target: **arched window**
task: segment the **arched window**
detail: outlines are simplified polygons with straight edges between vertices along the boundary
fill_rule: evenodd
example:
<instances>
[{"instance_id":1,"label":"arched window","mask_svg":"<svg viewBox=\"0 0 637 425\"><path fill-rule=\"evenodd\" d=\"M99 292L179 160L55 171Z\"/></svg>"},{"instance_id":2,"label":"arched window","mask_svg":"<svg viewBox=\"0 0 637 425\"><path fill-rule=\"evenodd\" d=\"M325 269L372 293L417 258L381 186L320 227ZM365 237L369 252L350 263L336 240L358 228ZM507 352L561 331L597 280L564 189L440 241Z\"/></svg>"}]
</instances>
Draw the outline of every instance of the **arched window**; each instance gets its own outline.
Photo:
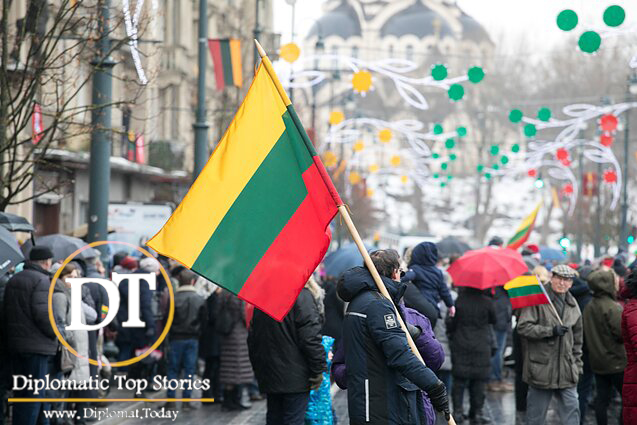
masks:
<instances>
[{"instance_id":1,"label":"arched window","mask_svg":"<svg viewBox=\"0 0 637 425\"><path fill-rule=\"evenodd\" d=\"M353 46L355 47L352 47L352 57L357 59L359 56L359 48L357 46Z\"/></svg>"},{"instance_id":2,"label":"arched window","mask_svg":"<svg viewBox=\"0 0 637 425\"><path fill-rule=\"evenodd\" d=\"M413 46L411 45L407 45L406 48L406 59L411 61L412 59L413 61Z\"/></svg>"}]
</instances>

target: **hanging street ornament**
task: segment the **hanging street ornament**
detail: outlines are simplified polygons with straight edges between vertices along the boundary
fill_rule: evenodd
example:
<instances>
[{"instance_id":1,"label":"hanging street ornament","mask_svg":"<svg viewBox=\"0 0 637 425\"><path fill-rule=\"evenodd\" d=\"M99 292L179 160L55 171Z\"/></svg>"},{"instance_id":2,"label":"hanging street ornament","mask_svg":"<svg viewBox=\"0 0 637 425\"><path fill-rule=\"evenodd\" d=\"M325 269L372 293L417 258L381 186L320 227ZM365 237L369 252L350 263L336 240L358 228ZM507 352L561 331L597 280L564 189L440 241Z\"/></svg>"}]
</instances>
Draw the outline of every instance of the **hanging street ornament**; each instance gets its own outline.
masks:
<instances>
[{"instance_id":1,"label":"hanging street ornament","mask_svg":"<svg viewBox=\"0 0 637 425\"><path fill-rule=\"evenodd\" d=\"M450 138L445 141L445 147L448 149L453 149L455 146L455 140L451 138Z\"/></svg>"},{"instance_id":2,"label":"hanging street ornament","mask_svg":"<svg viewBox=\"0 0 637 425\"><path fill-rule=\"evenodd\" d=\"M509 116L509 120L513 123L519 123L523 118L523 114L521 110L517 109L514 109L510 111Z\"/></svg>"},{"instance_id":3,"label":"hanging street ornament","mask_svg":"<svg viewBox=\"0 0 637 425\"><path fill-rule=\"evenodd\" d=\"M441 64L437 64L432 67L431 71L431 75L433 79L437 81L441 81L446 79L448 75L448 71L446 66Z\"/></svg>"},{"instance_id":4,"label":"hanging street ornament","mask_svg":"<svg viewBox=\"0 0 637 425\"><path fill-rule=\"evenodd\" d=\"M565 184L562 190L563 194L567 196L569 196L573 194L574 192L574 188L572 184L568 183L566 184Z\"/></svg>"},{"instance_id":5,"label":"hanging street ornament","mask_svg":"<svg viewBox=\"0 0 637 425\"><path fill-rule=\"evenodd\" d=\"M569 167L572 164L570 159L566 158L568 159L563 159L565 160L560 161L565 167Z\"/></svg>"},{"instance_id":6,"label":"hanging street ornament","mask_svg":"<svg viewBox=\"0 0 637 425\"><path fill-rule=\"evenodd\" d=\"M625 11L621 6L615 5L610 5L605 11L603 15L603 19L605 24L610 27L617 27L621 25L624 21L626 16Z\"/></svg>"},{"instance_id":7,"label":"hanging street ornament","mask_svg":"<svg viewBox=\"0 0 637 425\"><path fill-rule=\"evenodd\" d=\"M433 173L432 177L435 179L438 179L440 177L439 173Z\"/></svg>"},{"instance_id":8,"label":"hanging street ornament","mask_svg":"<svg viewBox=\"0 0 637 425\"><path fill-rule=\"evenodd\" d=\"M601 44L601 38L600 34L595 31L585 31L580 37L578 43L579 49L588 54L596 52L600 48Z\"/></svg>"},{"instance_id":9,"label":"hanging street ornament","mask_svg":"<svg viewBox=\"0 0 637 425\"><path fill-rule=\"evenodd\" d=\"M548 107L543 107L538 110L537 118L541 121L546 122L550 121L551 115L551 111Z\"/></svg>"},{"instance_id":10,"label":"hanging street ornament","mask_svg":"<svg viewBox=\"0 0 637 425\"><path fill-rule=\"evenodd\" d=\"M448 168L448 163L444 162L440 165L440 168L443 170L447 170Z\"/></svg>"},{"instance_id":11,"label":"hanging street ornament","mask_svg":"<svg viewBox=\"0 0 637 425\"><path fill-rule=\"evenodd\" d=\"M466 127L461 126L456 129L458 137L464 137L467 135L467 131Z\"/></svg>"},{"instance_id":12,"label":"hanging street ornament","mask_svg":"<svg viewBox=\"0 0 637 425\"><path fill-rule=\"evenodd\" d=\"M500 162L503 164L501 165L505 165L509 162L509 158L506 155L502 155L500 159Z\"/></svg>"},{"instance_id":13,"label":"hanging street ornament","mask_svg":"<svg viewBox=\"0 0 637 425\"><path fill-rule=\"evenodd\" d=\"M606 170L603 175L604 182L610 184L617 183L618 180L616 171L612 170Z\"/></svg>"},{"instance_id":14,"label":"hanging street ornament","mask_svg":"<svg viewBox=\"0 0 637 425\"><path fill-rule=\"evenodd\" d=\"M449 160L451 161L455 161L457 159L457 155L452 153L452 154L449 155Z\"/></svg>"},{"instance_id":15,"label":"hanging street ornament","mask_svg":"<svg viewBox=\"0 0 637 425\"><path fill-rule=\"evenodd\" d=\"M354 143L353 148L354 152L359 152L363 150L364 148L364 143L362 140L358 140Z\"/></svg>"},{"instance_id":16,"label":"hanging street ornament","mask_svg":"<svg viewBox=\"0 0 637 425\"><path fill-rule=\"evenodd\" d=\"M443 126L440 124L438 123L434 125L433 130L433 134L436 135L442 134L444 130L443 131Z\"/></svg>"},{"instance_id":17,"label":"hanging street ornament","mask_svg":"<svg viewBox=\"0 0 637 425\"><path fill-rule=\"evenodd\" d=\"M485 179L490 180L492 178L492 174L488 172L484 174Z\"/></svg>"},{"instance_id":18,"label":"hanging street ornament","mask_svg":"<svg viewBox=\"0 0 637 425\"><path fill-rule=\"evenodd\" d=\"M367 188L366 193L366 194L368 198L372 198L374 194L374 190L371 188Z\"/></svg>"},{"instance_id":19,"label":"hanging street ornament","mask_svg":"<svg viewBox=\"0 0 637 425\"><path fill-rule=\"evenodd\" d=\"M433 159L438 159L440 158L440 154L436 153L433 153L432 156Z\"/></svg>"},{"instance_id":20,"label":"hanging street ornament","mask_svg":"<svg viewBox=\"0 0 637 425\"><path fill-rule=\"evenodd\" d=\"M359 173L355 171L351 171L349 175L349 181L352 185L356 185L357 184L361 181L361 177Z\"/></svg>"},{"instance_id":21,"label":"hanging street ornament","mask_svg":"<svg viewBox=\"0 0 637 425\"><path fill-rule=\"evenodd\" d=\"M559 148L556 152L556 157L559 161L563 161L567 159L569 159L569 151L563 148Z\"/></svg>"},{"instance_id":22,"label":"hanging street ornament","mask_svg":"<svg viewBox=\"0 0 637 425\"><path fill-rule=\"evenodd\" d=\"M441 182L440 185L441 188L443 188L447 186L447 183L445 182Z\"/></svg>"},{"instance_id":23,"label":"hanging street ornament","mask_svg":"<svg viewBox=\"0 0 637 425\"><path fill-rule=\"evenodd\" d=\"M481 173L484 169L484 165L480 164L478 164L476 168L477 170L477 172Z\"/></svg>"},{"instance_id":24,"label":"hanging street ornament","mask_svg":"<svg viewBox=\"0 0 637 425\"><path fill-rule=\"evenodd\" d=\"M530 138L535 137L535 136L537 133L537 129L535 125L531 124L526 124L524 127L524 133L526 137Z\"/></svg>"},{"instance_id":25,"label":"hanging street ornament","mask_svg":"<svg viewBox=\"0 0 637 425\"><path fill-rule=\"evenodd\" d=\"M397 155L395 155L391 157L390 161L391 165L395 167L400 166L401 162L401 157Z\"/></svg>"},{"instance_id":26,"label":"hanging street ornament","mask_svg":"<svg viewBox=\"0 0 637 425\"><path fill-rule=\"evenodd\" d=\"M499 164L495 163L497 164L493 164L491 168L494 170L499 170Z\"/></svg>"},{"instance_id":27,"label":"hanging street ornament","mask_svg":"<svg viewBox=\"0 0 637 425\"><path fill-rule=\"evenodd\" d=\"M371 90L372 86L372 75L369 71L361 70L353 74L352 82L352 86L354 91L358 93L364 94Z\"/></svg>"},{"instance_id":28,"label":"hanging street ornament","mask_svg":"<svg viewBox=\"0 0 637 425\"><path fill-rule=\"evenodd\" d=\"M495 156L499 154L500 149L498 145L492 145L490 148L490 154L493 156Z\"/></svg>"},{"instance_id":29,"label":"hanging street ornament","mask_svg":"<svg viewBox=\"0 0 637 425\"><path fill-rule=\"evenodd\" d=\"M447 180L450 181L453 179L453 174L452 176L451 174L447 176Z\"/></svg>"},{"instance_id":30,"label":"hanging street ornament","mask_svg":"<svg viewBox=\"0 0 637 425\"><path fill-rule=\"evenodd\" d=\"M536 177L537 175L537 170L535 169L530 169L527 171L527 175L530 177Z\"/></svg>"},{"instance_id":31,"label":"hanging street ornament","mask_svg":"<svg viewBox=\"0 0 637 425\"><path fill-rule=\"evenodd\" d=\"M369 170L371 173L375 173L379 171L380 168L379 165L375 164L373 164L369 166Z\"/></svg>"},{"instance_id":32,"label":"hanging street ornament","mask_svg":"<svg viewBox=\"0 0 637 425\"><path fill-rule=\"evenodd\" d=\"M600 119L600 125L602 130L604 131L611 132L616 130L618 125L618 119L615 115L611 114L604 114Z\"/></svg>"},{"instance_id":33,"label":"hanging street ornament","mask_svg":"<svg viewBox=\"0 0 637 425\"><path fill-rule=\"evenodd\" d=\"M514 153L518 153L520 151L520 147L519 144L513 144L511 148L511 151Z\"/></svg>"},{"instance_id":34,"label":"hanging street ornament","mask_svg":"<svg viewBox=\"0 0 637 425\"><path fill-rule=\"evenodd\" d=\"M409 179L408 176L404 175L402 175L401 178L401 182L404 184L408 183Z\"/></svg>"},{"instance_id":35,"label":"hanging street ornament","mask_svg":"<svg viewBox=\"0 0 637 425\"><path fill-rule=\"evenodd\" d=\"M338 160L338 159L335 153L331 151L325 151L323 155L323 160L326 167L332 167L336 165Z\"/></svg>"},{"instance_id":36,"label":"hanging street ornament","mask_svg":"<svg viewBox=\"0 0 637 425\"><path fill-rule=\"evenodd\" d=\"M451 85L448 90L448 95L451 100L455 102L456 101L460 101L464 96L464 89L462 85L456 83Z\"/></svg>"},{"instance_id":37,"label":"hanging street ornament","mask_svg":"<svg viewBox=\"0 0 637 425\"><path fill-rule=\"evenodd\" d=\"M600 143L602 146L609 147L613 145L614 139L612 135L604 133L603 132L600 136Z\"/></svg>"},{"instance_id":38,"label":"hanging street ornament","mask_svg":"<svg viewBox=\"0 0 637 425\"><path fill-rule=\"evenodd\" d=\"M576 12L572 10L568 9L560 12L557 17L557 25L560 30L567 32L573 30L577 26L578 22L578 16Z\"/></svg>"},{"instance_id":39,"label":"hanging street ornament","mask_svg":"<svg viewBox=\"0 0 637 425\"><path fill-rule=\"evenodd\" d=\"M281 47L279 53L280 58L287 62L291 64L298 60L301 52L299 46L292 42L293 43L288 43L282 46Z\"/></svg>"},{"instance_id":40,"label":"hanging street ornament","mask_svg":"<svg viewBox=\"0 0 637 425\"><path fill-rule=\"evenodd\" d=\"M471 67L468 71L468 78L470 82L476 84L480 82L484 79L485 74L482 68L481 67L473 66L475 67Z\"/></svg>"},{"instance_id":41,"label":"hanging street ornament","mask_svg":"<svg viewBox=\"0 0 637 425\"><path fill-rule=\"evenodd\" d=\"M332 125L336 125L342 122L345 118L344 113L341 111L333 111L330 113L329 120L329 124Z\"/></svg>"},{"instance_id":42,"label":"hanging street ornament","mask_svg":"<svg viewBox=\"0 0 637 425\"><path fill-rule=\"evenodd\" d=\"M392 139L392 133L390 129L383 129L379 131L378 136L379 140L383 143L389 143Z\"/></svg>"}]
</instances>

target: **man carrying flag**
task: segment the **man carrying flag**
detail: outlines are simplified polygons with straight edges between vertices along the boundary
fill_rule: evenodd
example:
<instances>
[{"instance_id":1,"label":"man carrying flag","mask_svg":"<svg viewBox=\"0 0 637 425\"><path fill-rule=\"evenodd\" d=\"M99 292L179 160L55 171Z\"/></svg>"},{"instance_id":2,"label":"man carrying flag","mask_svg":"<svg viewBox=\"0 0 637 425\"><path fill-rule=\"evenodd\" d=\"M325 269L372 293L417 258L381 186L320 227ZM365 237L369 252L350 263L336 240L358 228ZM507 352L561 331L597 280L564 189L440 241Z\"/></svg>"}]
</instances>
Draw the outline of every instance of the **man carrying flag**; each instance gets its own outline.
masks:
<instances>
[{"instance_id":1,"label":"man carrying flag","mask_svg":"<svg viewBox=\"0 0 637 425\"><path fill-rule=\"evenodd\" d=\"M582 370L582 353L583 333L581 313L575 299L568 291L577 272L566 265L557 265L552 270L552 277L549 285L542 287L535 276L522 276L504 286L509 291L513 308L522 308L518 324L518 332L523 339L524 353L523 379L529 386L527 401L527 425L541 425L545 423L548 408L553 396L557 398L558 414L562 425L580 425L580 415L576 388L579 376Z\"/></svg>"}]
</instances>

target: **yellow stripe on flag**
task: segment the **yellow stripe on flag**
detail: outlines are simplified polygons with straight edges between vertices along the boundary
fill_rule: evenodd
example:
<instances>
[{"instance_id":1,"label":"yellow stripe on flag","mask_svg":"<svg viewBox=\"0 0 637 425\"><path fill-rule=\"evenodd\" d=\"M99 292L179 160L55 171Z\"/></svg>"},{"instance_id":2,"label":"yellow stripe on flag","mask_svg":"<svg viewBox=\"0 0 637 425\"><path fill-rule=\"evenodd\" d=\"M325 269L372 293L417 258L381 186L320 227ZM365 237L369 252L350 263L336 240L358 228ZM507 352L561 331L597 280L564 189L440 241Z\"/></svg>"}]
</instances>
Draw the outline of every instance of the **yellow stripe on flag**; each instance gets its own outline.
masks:
<instances>
[{"instance_id":1,"label":"yellow stripe on flag","mask_svg":"<svg viewBox=\"0 0 637 425\"><path fill-rule=\"evenodd\" d=\"M516 233L528 227L534 223L542 203L540 202L532 213L524 219L524 220L521 224L516 231Z\"/></svg>"},{"instance_id":2,"label":"yellow stripe on flag","mask_svg":"<svg viewBox=\"0 0 637 425\"><path fill-rule=\"evenodd\" d=\"M507 290L528 286L536 286L540 285L539 279L534 275L529 276L520 276L510 281L504 285L504 289Z\"/></svg>"},{"instance_id":3,"label":"yellow stripe on flag","mask_svg":"<svg viewBox=\"0 0 637 425\"><path fill-rule=\"evenodd\" d=\"M229 42L231 57L233 76L234 85L238 87L242 87L242 63L241 56L240 39L230 39Z\"/></svg>"},{"instance_id":4,"label":"yellow stripe on flag","mask_svg":"<svg viewBox=\"0 0 637 425\"><path fill-rule=\"evenodd\" d=\"M170 252L172 258L178 258L186 267L191 268L200 253L238 196L262 163L285 130L282 116L286 110L286 106L266 70L259 68L247 95L222 139L182 202L159 233L149 241L148 245L159 252Z\"/></svg>"}]
</instances>

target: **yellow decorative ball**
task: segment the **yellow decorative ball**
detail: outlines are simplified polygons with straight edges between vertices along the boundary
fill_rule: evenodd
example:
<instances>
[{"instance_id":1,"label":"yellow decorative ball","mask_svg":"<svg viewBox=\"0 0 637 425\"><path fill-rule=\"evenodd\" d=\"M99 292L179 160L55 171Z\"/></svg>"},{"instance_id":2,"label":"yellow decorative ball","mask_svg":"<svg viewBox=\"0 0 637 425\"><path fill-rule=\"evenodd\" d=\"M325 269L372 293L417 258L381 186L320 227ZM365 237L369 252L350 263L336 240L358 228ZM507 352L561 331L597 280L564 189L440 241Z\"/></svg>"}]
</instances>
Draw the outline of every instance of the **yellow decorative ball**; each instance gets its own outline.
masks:
<instances>
[{"instance_id":1,"label":"yellow decorative ball","mask_svg":"<svg viewBox=\"0 0 637 425\"><path fill-rule=\"evenodd\" d=\"M401 177L401 181L404 185L405 184L407 183L409 179L408 180L408 176L404 175L402 176Z\"/></svg>"},{"instance_id":2,"label":"yellow decorative ball","mask_svg":"<svg viewBox=\"0 0 637 425\"><path fill-rule=\"evenodd\" d=\"M365 93L371 89L372 83L372 74L368 71L362 70L357 72L353 75L352 84L354 91L361 93Z\"/></svg>"},{"instance_id":3,"label":"yellow decorative ball","mask_svg":"<svg viewBox=\"0 0 637 425\"><path fill-rule=\"evenodd\" d=\"M349 174L349 180L352 185L358 184L361 180L361 177L359 173L354 171Z\"/></svg>"},{"instance_id":4,"label":"yellow decorative ball","mask_svg":"<svg viewBox=\"0 0 637 425\"><path fill-rule=\"evenodd\" d=\"M336 125L342 122L345 118L344 113L340 111L333 111L330 113L329 120L329 124L332 125Z\"/></svg>"},{"instance_id":5,"label":"yellow decorative ball","mask_svg":"<svg viewBox=\"0 0 637 425\"><path fill-rule=\"evenodd\" d=\"M336 165L338 161L336 154L330 151L327 151L323 154L324 164L327 167L332 167Z\"/></svg>"},{"instance_id":6,"label":"yellow decorative ball","mask_svg":"<svg viewBox=\"0 0 637 425\"><path fill-rule=\"evenodd\" d=\"M299 46L294 43L289 43L282 46L279 51L279 56L284 60L289 63L294 63L299 57L301 52Z\"/></svg>"},{"instance_id":7,"label":"yellow decorative ball","mask_svg":"<svg viewBox=\"0 0 637 425\"><path fill-rule=\"evenodd\" d=\"M369 170L371 173L375 173L379 171L379 165L375 164L373 164L369 166Z\"/></svg>"},{"instance_id":8,"label":"yellow decorative ball","mask_svg":"<svg viewBox=\"0 0 637 425\"><path fill-rule=\"evenodd\" d=\"M356 141L353 147L354 152L359 152L363 150L364 148L364 142L361 140L357 140L359 141Z\"/></svg>"},{"instance_id":9,"label":"yellow decorative ball","mask_svg":"<svg viewBox=\"0 0 637 425\"><path fill-rule=\"evenodd\" d=\"M379 131L378 136L379 140L384 143L388 143L391 141L392 137L392 133L390 129L384 129Z\"/></svg>"},{"instance_id":10,"label":"yellow decorative ball","mask_svg":"<svg viewBox=\"0 0 637 425\"><path fill-rule=\"evenodd\" d=\"M401 157L397 155L395 155L391 157L390 162L392 166L399 166L401 163Z\"/></svg>"},{"instance_id":11,"label":"yellow decorative ball","mask_svg":"<svg viewBox=\"0 0 637 425\"><path fill-rule=\"evenodd\" d=\"M366 191L366 193L367 197L372 198L374 194L374 190L370 188L369 187Z\"/></svg>"}]
</instances>

